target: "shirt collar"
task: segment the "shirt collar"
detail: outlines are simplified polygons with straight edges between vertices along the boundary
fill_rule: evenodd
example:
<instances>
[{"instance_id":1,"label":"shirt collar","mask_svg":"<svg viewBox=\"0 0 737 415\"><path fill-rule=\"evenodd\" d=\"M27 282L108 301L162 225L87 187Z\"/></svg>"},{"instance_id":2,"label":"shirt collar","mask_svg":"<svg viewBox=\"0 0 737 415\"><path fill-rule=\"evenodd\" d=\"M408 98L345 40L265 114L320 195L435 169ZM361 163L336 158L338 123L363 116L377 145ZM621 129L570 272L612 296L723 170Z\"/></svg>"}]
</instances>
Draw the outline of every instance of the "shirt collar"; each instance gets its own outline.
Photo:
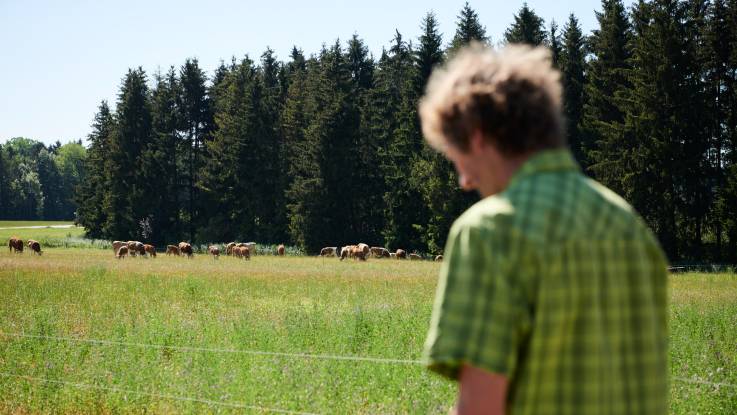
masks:
<instances>
[{"instance_id":1,"label":"shirt collar","mask_svg":"<svg viewBox=\"0 0 737 415\"><path fill-rule=\"evenodd\" d=\"M513 175L507 187L511 186L522 178L539 173L547 172L580 171L580 167L568 149L553 149L540 151L531 156Z\"/></svg>"}]
</instances>

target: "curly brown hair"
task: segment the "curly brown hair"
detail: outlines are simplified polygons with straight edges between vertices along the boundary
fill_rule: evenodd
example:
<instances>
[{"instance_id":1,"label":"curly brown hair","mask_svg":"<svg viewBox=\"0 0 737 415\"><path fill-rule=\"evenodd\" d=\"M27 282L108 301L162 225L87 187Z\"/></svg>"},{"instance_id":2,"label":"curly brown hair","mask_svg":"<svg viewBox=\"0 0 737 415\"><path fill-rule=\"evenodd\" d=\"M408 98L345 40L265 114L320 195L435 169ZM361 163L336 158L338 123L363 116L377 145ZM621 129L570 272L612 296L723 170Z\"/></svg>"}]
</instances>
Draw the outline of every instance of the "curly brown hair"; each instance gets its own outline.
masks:
<instances>
[{"instance_id":1,"label":"curly brown hair","mask_svg":"<svg viewBox=\"0 0 737 415\"><path fill-rule=\"evenodd\" d=\"M510 45L498 51L494 51L476 42L459 52L445 67L434 71L428 83L426 93L419 106L423 132L430 145L439 150L450 144L465 152L468 148L471 135L477 130L504 155L515 156L550 148L557 148L565 145L564 125L561 107L561 94L560 73L551 66L550 51L544 48L519 45Z\"/></svg>"}]
</instances>

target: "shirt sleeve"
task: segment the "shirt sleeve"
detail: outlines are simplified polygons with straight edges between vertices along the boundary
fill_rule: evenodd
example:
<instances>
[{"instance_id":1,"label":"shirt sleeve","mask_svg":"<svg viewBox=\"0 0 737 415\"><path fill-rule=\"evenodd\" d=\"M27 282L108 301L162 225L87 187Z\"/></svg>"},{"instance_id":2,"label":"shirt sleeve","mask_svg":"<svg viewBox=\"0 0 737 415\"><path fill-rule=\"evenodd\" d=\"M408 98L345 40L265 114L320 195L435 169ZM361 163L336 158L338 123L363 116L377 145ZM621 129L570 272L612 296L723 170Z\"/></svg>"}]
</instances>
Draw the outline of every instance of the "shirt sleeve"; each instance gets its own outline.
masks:
<instances>
[{"instance_id":1,"label":"shirt sleeve","mask_svg":"<svg viewBox=\"0 0 737 415\"><path fill-rule=\"evenodd\" d=\"M529 327L529 311L520 276L525 265L520 259L523 246L515 235L502 226L482 227L466 224L456 225L451 230L446 247L446 259L441 270L429 333L425 346L424 359L429 369L452 379L457 379L461 366L465 364L510 377L515 368L522 340Z\"/></svg>"}]
</instances>

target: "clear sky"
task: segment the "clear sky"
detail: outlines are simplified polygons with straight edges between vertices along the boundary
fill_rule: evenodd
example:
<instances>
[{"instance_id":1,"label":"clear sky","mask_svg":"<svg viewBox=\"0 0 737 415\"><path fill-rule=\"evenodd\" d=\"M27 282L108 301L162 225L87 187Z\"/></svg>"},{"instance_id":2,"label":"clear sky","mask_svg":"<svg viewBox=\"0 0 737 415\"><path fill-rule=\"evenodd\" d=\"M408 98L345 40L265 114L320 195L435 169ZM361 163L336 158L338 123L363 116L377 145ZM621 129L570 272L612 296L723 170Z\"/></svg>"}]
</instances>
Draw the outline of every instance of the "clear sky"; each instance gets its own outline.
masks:
<instances>
[{"instance_id":1,"label":"clear sky","mask_svg":"<svg viewBox=\"0 0 737 415\"><path fill-rule=\"evenodd\" d=\"M142 66L150 75L159 69L164 73L172 64L178 68L188 56L198 58L201 66L210 76L221 60L229 61L231 56L241 57L247 54L256 61L268 45L275 51L279 60L286 61L293 44L302 49L306 55L317 53L323 43L332 44L338 37L344 42L356 32L377 58L383 46L387 46L397 28L406 39L416 40L420 33L420 24L425 12L435 11L445 43L452 39L458 14L465 0L428 0L418 1L376 0L359 2L316 0L217 1L167 0L88 1L78 0L52 1L0 0L0 144L17 135L48 142L86 139L95 112L101 100L106 99L114 109L119 83L129 67ZM549 23L552 18L562 27L571 12L576 13L586 34L596 26L595 11L601 7L599 0L529 0L527 4ZM493 42L498 42L523 1L473 1L469 3L477 12Z\"/></svg>"}]
</instances>

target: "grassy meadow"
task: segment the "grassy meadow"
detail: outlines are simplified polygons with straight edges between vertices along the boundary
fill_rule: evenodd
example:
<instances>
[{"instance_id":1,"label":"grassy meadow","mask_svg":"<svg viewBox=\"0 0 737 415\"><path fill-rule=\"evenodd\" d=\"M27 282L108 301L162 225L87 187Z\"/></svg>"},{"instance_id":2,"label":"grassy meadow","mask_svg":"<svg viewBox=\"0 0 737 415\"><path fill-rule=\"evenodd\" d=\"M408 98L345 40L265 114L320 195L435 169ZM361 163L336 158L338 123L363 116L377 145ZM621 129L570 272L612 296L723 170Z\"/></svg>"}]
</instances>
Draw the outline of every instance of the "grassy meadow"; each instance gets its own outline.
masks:
<instances>
[{"instance_id":1,"label":"grassy meadow","mask_svg":"<svg viewBox=\"0 0 737 415\"><path fill-rule=\"evenodd\" d=\"M190 346L200 348L358 356L418 360L429 322L439 265L432 262L373 260L363 263L323 258L256 256L249 262L226 257L216 260L200 254L192 260L174 257L113 259L112 249L48 248L43 256L16 255L0 249L0 333L0 384L0 413L190 413L241 412L245 409L145 394L170 395L308 413L446 413L456 395L455 385L414 364L367 362L150 347L140 345ZM734 414L737 410L737 388L690 383L678 379L737 385L737 276L730 274L680 274L671 276L671 413ZM128 344L75 342L37 337L18 337L10 334L104 340ZM44 382L40 378L98 387L78 385ZM35 379L13 378L7 374L28 376Z\"/></svg>"}]
</instances>

